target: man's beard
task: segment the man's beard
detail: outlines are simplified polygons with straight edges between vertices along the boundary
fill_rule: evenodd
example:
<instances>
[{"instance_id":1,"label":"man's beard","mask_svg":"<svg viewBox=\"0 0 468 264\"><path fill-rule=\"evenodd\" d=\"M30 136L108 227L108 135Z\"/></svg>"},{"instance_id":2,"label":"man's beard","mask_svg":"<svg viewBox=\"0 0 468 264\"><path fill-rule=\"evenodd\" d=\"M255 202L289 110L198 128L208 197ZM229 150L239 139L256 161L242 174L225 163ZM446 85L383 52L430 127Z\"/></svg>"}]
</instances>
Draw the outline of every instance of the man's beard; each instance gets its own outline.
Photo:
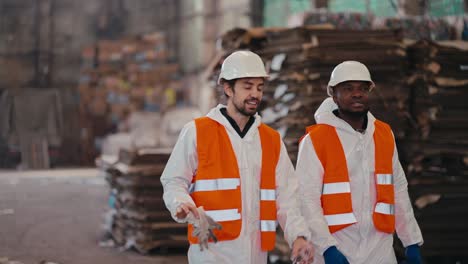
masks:
<instances>
[{"instance_id":1,"label":"man's beard","mask_svg":"<svg viewBox=\"0 0 468 264\"><path fill-rule=\"evenodd\" d=\"M354 118L356 119L365 117L369 111L369 107L368 106L365 110L356 112L347 110L342 108L339 109L340 112L345 115L354 119Z\"/></svg>"},{"instance_id":2,"label":"man's beard","mask_svg":"<svg viewBox=\"0 0 468 264\"><path fill-rule=\"evenodd\" d=\"M246 105L248 100L245 100L242 105L243 106L238 106L238 104L236 103L233 104L237 111L243 115L248 117L253 116L257 113L257 109L258 109L259 102L258 101L257 107L253 112L249 112L244 106Z\"/></svg>"}]
</instances>

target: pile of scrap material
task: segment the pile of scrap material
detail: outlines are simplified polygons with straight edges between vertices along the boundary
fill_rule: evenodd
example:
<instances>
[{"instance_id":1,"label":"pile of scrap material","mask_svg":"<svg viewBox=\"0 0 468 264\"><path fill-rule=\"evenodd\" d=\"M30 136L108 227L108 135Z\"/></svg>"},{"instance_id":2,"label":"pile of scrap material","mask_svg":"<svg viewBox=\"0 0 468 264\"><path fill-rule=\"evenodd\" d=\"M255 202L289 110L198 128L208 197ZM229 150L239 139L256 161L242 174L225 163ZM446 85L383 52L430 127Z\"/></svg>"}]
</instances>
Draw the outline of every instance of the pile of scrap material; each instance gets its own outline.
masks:
<instances>
[{"instance_id":1,"label":"pile of scrap material","mask_svg":"<svg viewBox=\"0 0 468 264\"><path fill-rule=\"evenodd\" d=\"M404 144L405 152L409 159L408 175L411 192L416 201L418 217L425 239L424 249L429 254L460 256L467 256L468 248L465 235L468 231L466 224L468 220L468 206L466 202L468 198L468 141L466 134L468 127L468 111L466 107L466 99L468 95L468 45L464 43L457 47L455 42L444 45L426 41L420 41L409 47L408 51L411 62L414 67L414 74L409 80L412 89L411 104L411 113L414 120L414 128Z\"/></svg>"},{"instance_id":2,"label":"pile of scrap material","mask_svg":"<svg viewBox=\"0 0 468 264\"><path fill-rule=\"evenodd\" d=\"M363 30L372 29L373 17L363 13L355 12L324 12L321 10L316 11L310 11L305 13L303 17L302 25L318 25L326 23L332 24L335 27L341 29Z\"/></svg>"},{"instance_id":3,"label":"pile of scrap material","mask_svg":"<svg viewBox=\"0 0 468 264\"><path fill-rule=\"evenodd\" d=\"M313 114L323 100L327 97L326 88L331 72L335 66L345 60L357 60L367 65L370 70L377 87L371 98L372 112L379 118L391 124L397 137L404 137L408 127L406 116L408 116L407 101L409 94L405 80L406 72L406 51L403 45L398 31L384 30L366 30L362 31L328 29L313 27L298 27L290 29L272 28L235 29L228 32L222 37L222 47L226 55L236 50L243 49L248 49L259 54L266 64L270 73L270 80L265 92L261 112L264 122L271 125L281 132L293 160L297 153L298 140L305 132L305 127L315 123ZM216 79L219 73L221 60L213 71L212 80Z\"/></svg>"},{"instance_id":4,"label":"pile of scrap material","mask_svg":"<svg viewBox=\"0 0 468 264\"><path fill-rule=\"evenodd\" d=\"M468 154L468 141L466 137L466 132L468 128L466 101L468 97L468 46L465 42L465 49L424 41L420 41L408 48L412 66L414 64L414 73L408 80L412 90L411 103L411 114L415 126L408 138L408 154L418 159L415 165L415 173L422 176L428 176L447 173L442 169L431 174L430 168L435 169L434 166L418 166L424 162L417 156L430 157L441 154L445 157L458 155L459 159L463 160ZM459 170L455 174L461 176L466 172Z\"/></svg>"},{"instance_id":5,"label":"pile of scrap material","mask_svg":"<svg viewBox=\"0 0 468 264\"><path fill-rule=\"evenodd\" d=\"M117 245L135 249L141 253L147 253L157 249L161 250L187 248L188 244L186 237L186 225L174 222L165 206L162 198L163 190L160 179L170 152L156 149L141 149L137 151L121 151L117 161L108 160L104 157L98 160L98 165L106 174L106 178L111 188L115 202L110 231Z\"/></svg>"},{"instance_id":6,"label":"pile of scrap material","mask_svg":"<svg viewBox=\"0 0 468 264\"><path fill-rule=\"evenodd\" d=\"M405 38L416 40L426 39L437 40L450 40L456 38L456 29L453 23L449 23L448 20L442 17L418 17L376 17L372 23L372 28L377 29L385 28L396 29L396 28L401 29Z\"/></svg>"},{"instance_id":7,"label":"pile of scrap material","mask_svg":"<svg viewBox=\"0 0 468 264\"><path fill-rule=\"evenodd\" d=\"M307 26L311 25L330 24L339 29L365 30L376 29L400 29L405 39L422 40L420 39L443 40L448 40L457 39L455 23L451 22L446 18L442 17L410 16L401 17L375 16L370 16L366 14L357 12L324 12L320 10L307 12L301 15L299 19L302 24Z\"/></svg>"},{"instance_id":8,"label":"pile of scrap material","mask_svg":"<svg viewBox=\"0 0 468 264\"><path fill-rule=\"evenodd\" d=\"M118 132L126 132L125 124L133 112L148 112L152 113L166 110L176 105L176 93L182 89L182 83L178 65L170 55L167 49L166 38L162 32L147 34L115 40L101 40L82 49L82 65L78 89L80 102L79 111L82 140L81 145L83 156L83 163L93 161L100 151L101 141L108 134Z\"/></svg>"}]
</instances>

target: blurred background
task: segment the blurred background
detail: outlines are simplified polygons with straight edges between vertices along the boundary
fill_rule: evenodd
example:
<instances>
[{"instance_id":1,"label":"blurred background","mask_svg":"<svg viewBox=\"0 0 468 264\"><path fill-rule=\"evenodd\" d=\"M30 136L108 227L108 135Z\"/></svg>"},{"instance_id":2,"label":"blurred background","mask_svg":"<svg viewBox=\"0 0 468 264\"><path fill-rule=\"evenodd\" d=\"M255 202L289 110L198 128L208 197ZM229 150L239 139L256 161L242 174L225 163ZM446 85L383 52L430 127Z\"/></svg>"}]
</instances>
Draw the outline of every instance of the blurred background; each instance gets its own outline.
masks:
<instances>
[{"instance_id":1,"label":"blurred background","mask_svg":"<svg viewBox=\"0 0 468 264\"><path fill-rule=\"evenodd\" d=\"M133 260L142 263L186 263L184 255L187 248L184 225L174 224L164 206L159 176L184 124L202 115L222 100L216 81L222 60L234 50L248 49L258 53L264 61L271 76L260 111L264 121L280 131L294 163L297 153L297 141L304 133L306 126L314 123L313 114L326 95L326 85L333 67L344 60L358 60L367 65L377 86L371 97L371 110L375 116L391 124L397 140L401 162L406 172L416 215L425 239L423 254L427 263L468 263L468 107L468 1L464 0L160 0L0 0L0 263L41 263L126 263ZM288 247L281 239L275 251L270 254L270 263L288 263ZM400 244L394 244L399 259L404 255Z\"/></svg>"}]
</instances>

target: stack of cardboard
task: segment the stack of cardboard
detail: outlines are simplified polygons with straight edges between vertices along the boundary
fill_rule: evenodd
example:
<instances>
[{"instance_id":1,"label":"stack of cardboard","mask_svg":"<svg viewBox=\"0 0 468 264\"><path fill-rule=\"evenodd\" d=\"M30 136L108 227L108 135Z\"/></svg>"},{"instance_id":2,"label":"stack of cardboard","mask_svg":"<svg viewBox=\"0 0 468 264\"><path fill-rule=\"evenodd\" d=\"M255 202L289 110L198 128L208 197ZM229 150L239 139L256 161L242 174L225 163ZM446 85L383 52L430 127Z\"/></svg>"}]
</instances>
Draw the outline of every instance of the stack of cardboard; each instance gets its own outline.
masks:
<instances>
[{"instance_id":1,"label":"stack of cardboard","mask_svg":"<svg viewBox=\"0 0 468 264\"><path fill-rule=\"evenodd\" d=\"M414 128L405 141L404 145L409 164L408 173L410 188L418 207L418 218L425 237L425 244L424 248L427 254L461 256L465 256L468 249L464 235L468 230L465 224L468 220L468 207L466 203L468 196L468 141L466 135L468 124L466 102L468 95L468 46L464 42L458 49L455 42L442 45L426 41L420 41L408 48L409 57L414 68L414 73L409 80L412 89L411 104L411 112L414 123Z\"/></svg>"},{"instance_id":2,"label":"stack of cardboard","mask_svg":"<svg viewBox=\"0 0 468 264\"><path fill-rule=\"evenodd\" d=\"M186 237L186 225L174 222L165 206L162 198L163 189L159 180L169 156L169 152L156 149L141 149L137 151L121 151L117 161L110 161L103 158L98 161L98 166L106 173L115 201L114 211L111 232L116 244L128 248L134 248L141 253L147 253L155 249L180 248L186 248L188 244Z\"/></svg>"},{"instance_id":3,"label":"stack of cardboard","mask_svg":"<svg viewBox=\"0 0 468 264\"><path fill-rule=\"evenodd\" d=\"M365 30L376 29L401 29L404 38L416 40L424 39L439 40L453 40L461 37L456 35L456 22L447 17L407 16L402 17L400 16L369 16L368 14L353 12L336 12L331 13L320 11L312 11L301 14L300 18L303 25L311 25L330 24L339 29Z\"/></svg>"},{"instance_id":4,"label":"stack of cardboard","mask_svg":"<svg viewBox=\"0 0 468 264\"><path fill-rule=\"evenodd\" d=\"M79 89L80 99L80 123L82 131L83 146L89 146L83 152L91 153L94 146L99 146L99 142L106 134L117 131L119 122L125 121L132 112L139 111L154 112L164 110L176 104L176 92L182 88L179 72L179 66L169 58L166 46L166 40L163 34L157 32L150 34L144 35L133 38L118 40L102 40L91 46L84 48L82 54L82 65ZM93 154L86 160L94 160Z\"/></svg>"},{"instance_id":5,"label":"stack of cardboard","mask_svg":"<svg viewBox=\"0 0 468 264\"><path fill-rule=\"evenodd\" d=\"M455 47L443 46L432 42L420 41L408 48L415 68L415 73L410 80L415 90L415 108L425 108L428 106L436 106L442 111L438 111L442 114L446 113L453 118L458 118L464 115L463 102L458 102L455 100L462 100L466 95L466 89L468 86L468 67L466 62L468 57L467 51ZM438 123L448 117L441 116L437 118ZM423 135L425 139L429 135ZM466 50L467 45L464 44Z\"/></svg>"},{"instance_id":6,"label":"stack of cardboard","mask_svg":"<svg viewBox=\"0 0 468 264\"><path fill-rule=\"evenodd\" d=\"M373 17L363 13L353 12L332 12L334 13L320 11L311 11L304 14L303 25L315 25L320 24L329 23L340 29L366 30L372 28Z\"/></svg>"},{"instance_id":7,"label":"stack of cardboard","mask_svg":"<svg viewBox=\"0 0 468 264\"><path fill-rule=\"evenodd\" d=\"M406 103L409 93L404 78L406 74L406 51L401 42L398 31L382 30L373 30L359 31L324 29L313 27L300 27L291 29L253 29L249 30L237 29L230 31L223 36L223 47L227 54L238 49L249 49L259 54L265 62L270 72L270 81L264 94L264 102L262 106L261 113L266 123L270 124L281 132L291 157L294 161L297 153L298 140L305 132L305 127L315 123L313 115L323 99L327 97L326 88L331 72L335 66L345 60L357 60L367 65L371 72L377 88L371 96L372 112L379 118L391 124L397 137L404 137L408 126L405 117L407 113ZM214 70L213 79L217 76L218 71Z\"/></svg>"},{"instance_id":8,"label":"stack of cardboard","mask_svg":"<svg viewBox=\"0 0 468 264\"><path fill-rule=\"evenodd\" d=\"M409 47L409 53L415 73L408 80L412 88L411 105L411 114L415 126L408 138L407 151L414 158L413 165L418 174L430 176L432 173L427 169L433 166L418 166L423 162L421 157L426 157L431 160L433 156L443 156L450 160L456 157L461 161L468 156L468 142L466 136L468 125L466 102L468 95L468 52L468 47L465 43L465 49L441 45L431 42L421 41ZM463 169L455 173L460 176L464 175ZM434 173L445 173L441 167L441 171Z\"/></svg>"},{"instance_id":9,"label":"stack of cardboard","mask_svg":"<svg viewBox=\"0 0 468 264\"><path fill-rule=\"evenodd\" d=\"M385 28L394 29L401 29L405 38L416 40L426 39L437 40L450 40L458 38L455 33L456 31L454 24L449 22L451 20L444 17L430 17L410 16L408 17L375 17L372 23L372 28L377 29Z\"/></svg>"}]
</instances>

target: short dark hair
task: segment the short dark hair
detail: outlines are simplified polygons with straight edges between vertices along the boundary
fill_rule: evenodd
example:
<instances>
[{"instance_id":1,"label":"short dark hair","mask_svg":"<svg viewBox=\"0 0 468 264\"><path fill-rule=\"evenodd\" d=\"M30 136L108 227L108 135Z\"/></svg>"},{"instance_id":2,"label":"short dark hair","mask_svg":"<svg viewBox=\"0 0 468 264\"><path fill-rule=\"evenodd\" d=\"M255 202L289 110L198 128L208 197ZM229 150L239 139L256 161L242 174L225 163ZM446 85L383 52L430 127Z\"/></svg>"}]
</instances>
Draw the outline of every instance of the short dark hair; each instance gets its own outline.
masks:
<instances>
[{"instance_id":1,"label":"short dark hair","mask_svg":"<svg viewBox=\"0 0 468 264\"><path fill-rule=\"evenodd\" d=\"M226 83L234 90L235 84L238 79L235 79L227 80L223 78L221 81L221 83L223 86L225 82ZM228 96L224 91L224 90L223 88L223 92L226 97L228 97Z\"/></svg>"}]
</instances>

